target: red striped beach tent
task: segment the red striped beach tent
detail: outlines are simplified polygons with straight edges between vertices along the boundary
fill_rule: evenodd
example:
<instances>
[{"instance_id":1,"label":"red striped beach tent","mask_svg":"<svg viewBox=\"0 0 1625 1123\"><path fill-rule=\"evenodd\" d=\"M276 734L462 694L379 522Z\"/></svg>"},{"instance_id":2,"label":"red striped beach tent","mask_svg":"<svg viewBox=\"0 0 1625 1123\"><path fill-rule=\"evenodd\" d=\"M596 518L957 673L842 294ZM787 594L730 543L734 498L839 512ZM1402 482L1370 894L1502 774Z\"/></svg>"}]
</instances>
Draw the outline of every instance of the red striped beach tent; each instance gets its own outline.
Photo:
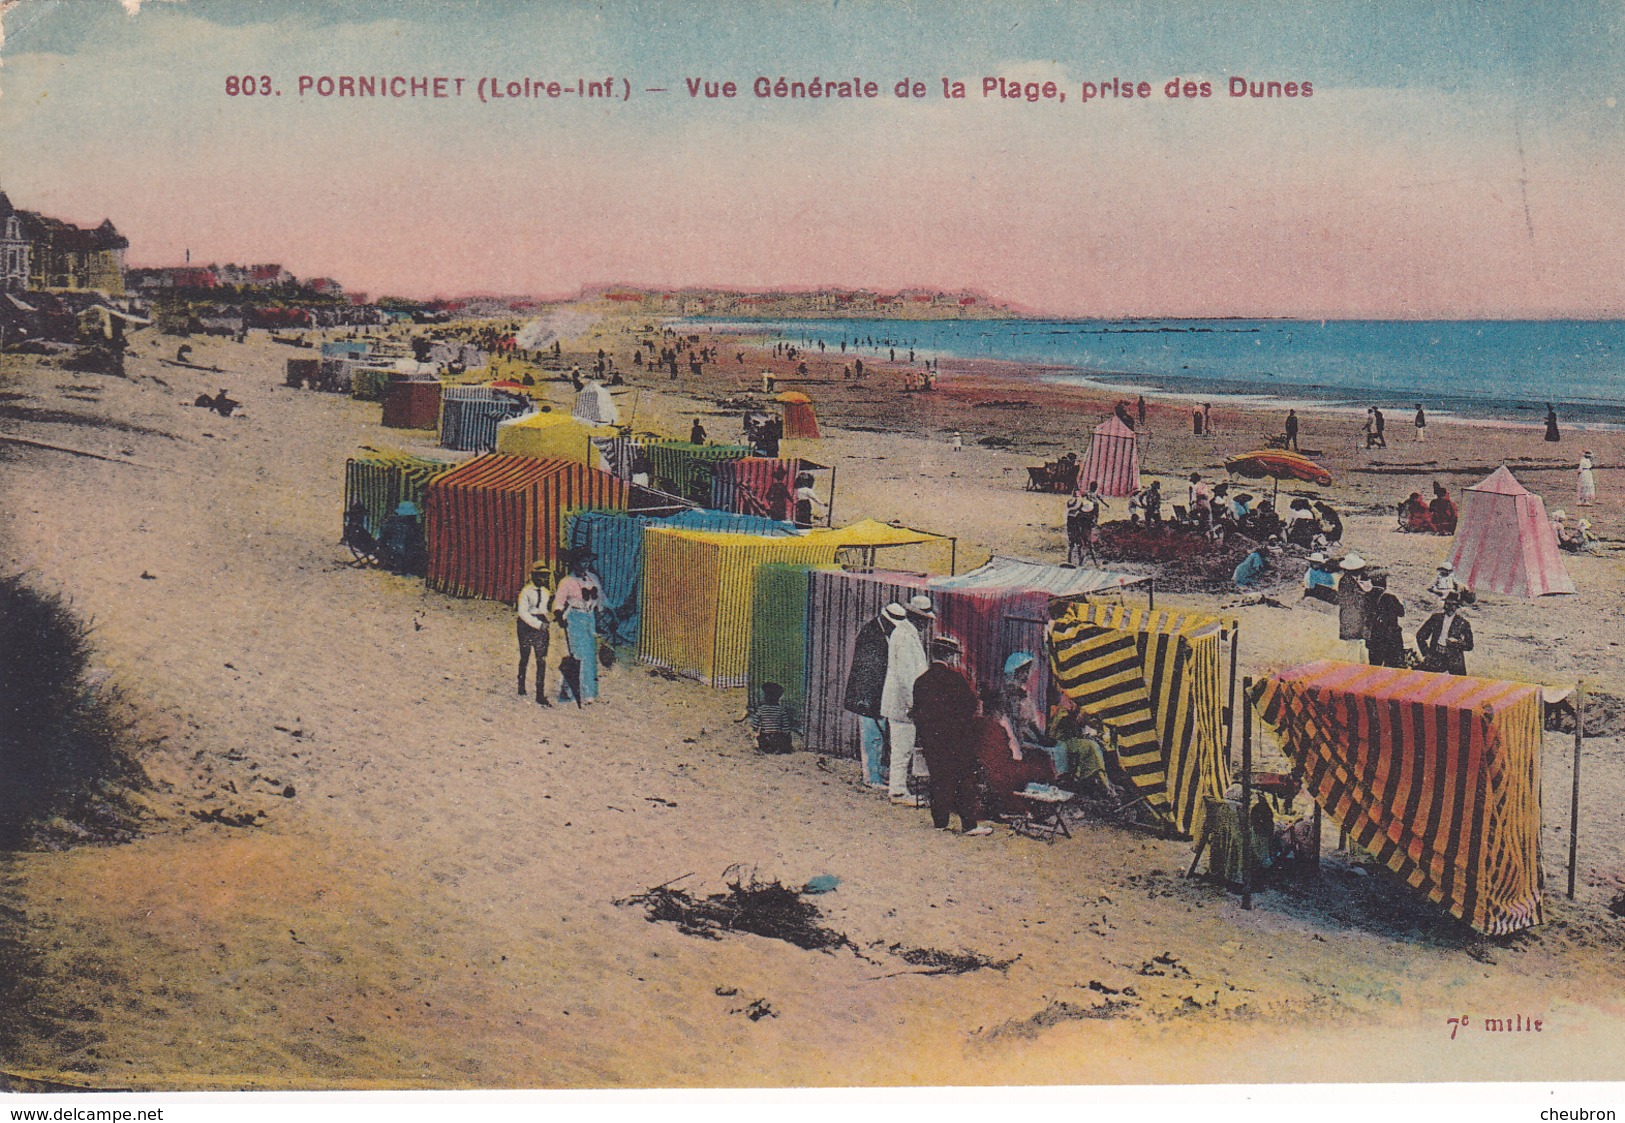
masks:
<instances>
[{"instance_id":1,"label":"red striped beach tent","mask_svg":"<svg viewBox=\"0 0 1625 1123\"><path fill-rule=\"evenodd\" d=\"M1112 497L1130 496L1140 488L1140 472L1136 434L1116 416L1111 416L1094 428L1090 447L1079 476L1079 490L1087 489L1091 481L1098 481L1102 495Z\"/></svg>"},{"instance_id":2,"label":"red striped beach tent","mask_svg":"<svg viewBox=\"0 0 1625 1123\"><path fill-rule=\"evenodd\" d=\"M1263 722L1279 734L1284 752L1301 770L1311 797L1366 850L1413 887L1483 933L1501 935L1543 923L1541 853L1541 688L1534 685L1322 660L1278 672L1255 687L1255 705Z\"/></svg>"},{"instance_id":3,"label":"red striped beach tent","mask_svg":"<svg viewBox=\"0 0 1625 1123\"><path fill-rule=\"evenodd\" d=\"M775 400L783 407L783 437L788 440L805 439L821 439L812 401L807 395L793 390L776 394Z\"/></svg>"},{"instance_id":4,"label":"red striped beach tent","mask_svg":"<svg viewBox=\"0 0 1625 1123\"><path fill-rule=\"evenodd\" d=\"M1526 490L1503 464L1484 480L1467 490L1448 560L1460 581L1473 591L1531 598L1551 594L1573 594L1577 590L1563 563L1554 530L1547 517L1542 499Z\"/></svg>"},{"instance_id":5,"label":"red striped beach tent","mask_svg":"<svg viewBox=\"0 0 1625 1123\"><path fill-rule=\"evenodd\" d=\"M563 530L569 513L581 509L627 510L634 494L632 486L603 472L565 459L489 454L433 478L424 489L424 522L429 558L426 582L431 589L459 596L514 602L534 561L557 562Z\"/></svg>"}]
</instances>

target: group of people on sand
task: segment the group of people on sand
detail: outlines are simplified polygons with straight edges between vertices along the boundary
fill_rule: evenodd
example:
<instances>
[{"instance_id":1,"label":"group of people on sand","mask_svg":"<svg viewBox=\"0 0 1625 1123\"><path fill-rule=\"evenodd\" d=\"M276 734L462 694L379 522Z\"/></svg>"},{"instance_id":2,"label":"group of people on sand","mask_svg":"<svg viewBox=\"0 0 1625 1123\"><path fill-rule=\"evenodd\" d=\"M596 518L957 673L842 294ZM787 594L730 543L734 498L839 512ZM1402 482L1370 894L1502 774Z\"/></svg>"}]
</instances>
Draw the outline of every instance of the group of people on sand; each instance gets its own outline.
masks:
<instances>
[{"instance_id":1,"label":"group of people on sand","mask_svg":"<svg viewBox=\"0 0 1625 1123\"><path fill-rule=\"evenodd\" d=\"M957 637L939 632L926 642L937 616L930 597L917 593L906 604L893 601L862 626L856 638L843 698L844 709L857 717L865 781L898 805L915 806L910 782L928 784L933 826L946 830L957 813L963 833L977 837L992 833L983 816L1022 816L1022 793L1033 789L1049 792L1057 782L1115 793L1106 775L1105 750L1099 729L1065 700L1044 719L1033 697L1032 676L1037 659L1028 652L1010 654L996 680L977 684L962 667L963 648Z\"/></svg>"},{"instance_id":2,"label":"group of people on sand","mask_svg":"<svg viewBox=\"0 0 1625 1123\"><path fill-rule=\"evenodd\" d=\"M1425 501L1419 492L1414 491L1397 506L1398 530L1409 533L1428 533L1447 536L1455 533L1458 521L1458 510L1447 490L1436 480L1432 485L1433 497L1431 501Z\"/></svg>"},{"instance_id":3,"label":"group of people on sand","mask_svg":"<svg viewBox=\"0 0 1625 1123\"><path fill-rule=\"evenodd\" d=\"M601 583L591 567L591 551L579 547L566 550L561 559L567 572L554 589L548 589L554 570L545 560L536 562L516 604L516 624L519 653L518 694L525 697L528 666L535 658L534 695L538 705L551 706L546 684L552 627L557 626L563 633L567 653L560 659L558 702L575 701L579 707L599 702L599 670L612 664L612 649L600 643L598 614L603 608Z\"/></svg>"},{"instance_id":4,"label":"group of people on sand","mask_svg":"<svg viewBox=\"0 0 1625 1123\"><path fill-rule=\"evenodd\" d=\"M1407 644L1401 622L1405 615L1404 603L1391 589L1388 571L1371 566L1355 552L1335 560L1320 552L1313 554L1304 579L1304 596L1337 605L1339 634L1345 660L1392 668L1413 668L1465 676L1465 655L1475 647L1472 626L1460 610L1476 600L1472 590L1461 583L1448 563L1439 565L1435 579L1425 592L1440 600L1440 607L1416 630L1414 651Z\"/></svg>"}]
</instances>

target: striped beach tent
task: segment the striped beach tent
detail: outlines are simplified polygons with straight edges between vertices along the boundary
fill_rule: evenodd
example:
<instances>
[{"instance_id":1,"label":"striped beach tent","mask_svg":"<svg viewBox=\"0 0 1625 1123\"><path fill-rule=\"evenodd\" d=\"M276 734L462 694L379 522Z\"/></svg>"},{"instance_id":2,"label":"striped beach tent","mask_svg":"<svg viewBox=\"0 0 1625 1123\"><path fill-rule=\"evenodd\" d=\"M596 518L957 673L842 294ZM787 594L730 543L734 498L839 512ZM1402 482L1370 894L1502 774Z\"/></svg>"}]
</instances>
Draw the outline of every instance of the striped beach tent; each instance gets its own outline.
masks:
<instances>
[{"instance_id":1,"label":"striped beach tent","mask_svg":"<svg viewBox=\"0 0 1625 1123\"><path fill-rule=\"evenodd\" d=\"M514 601L534 561L557 563L566 516L577 509L626 509L633 495L629 484L569 460L490 454L433 478L425 490L424 520L429 556L427 577L429 587L452 595Z\"/></svg>"},{"instance_id":2,"label":"striped beach tent","mask_svg":"<svg viewBox=\"0 0 1625 1123\"><path fill-rule=\"evenodd\" d=\"M1090 446L1079 477L1079 489L1087 489L1091 482L1098 482L1101 494L1111 497L1129 496L1140 488L1140 472L1136 434L1116 416L1111 416L1094 428Z\"/></svg>"},{"instance_id":3,"label":"striped beach tent","mask_svg":"<svg viewBox=\"0 0 1625 1123\"><path fill-rule=\"evenodd\" d=\"M904 603L927 588L928 577L918 574L892 572L850 573L835 569L811 569L807 576L806 643L806 698L803 725L805 747L811 751L854 759L860 757L860 735L857 717L844 709L845 690L858 631L891 602Z\"/></svg>"},{"instance_id":4,"label":"striped beach tent","mask_svg":"<svg viewBox=\"0 0 1625 1123\"><path fill-rule=\"evenodd\" d=\"M677 440L657 440L643 443L642 447L650 462L652 487L698 504L706 504L711 500L713 472L716 464L749 456L750 448L733 445L699 445Z\"/></svg>"},{"instance_id":5,"label":"striped beach tent","mask_svg":"<svg viewBox=\"0 0 1625 1123\"><path fill-rule=\"evenodd\" d=\"M1017 588L1046 591L1055 597L1077 597L1119 591L1152 580L1150 576L1076 567L1049 565L1006 556L995 555L984 565L954 577L937 579L932 586L938 589L974 589Z\"/></svg>"},{"instance_id":6,"label":"striped beach tent","mask_svg":"<svg viewBox=\"0 0 1625 1123\"><path fill-rule=\"evenodd\" d=\"M383 403L382 423L385 427L413 429L434 429L439 419L442 387L438 380L396 377L390 381Z\"/></svg>"},{"instance_id":7,"label":"striped beach tent","mask_svg":"<svg viewBox=\"0 0 1625 1123\"><path fill-rule=\"evenodd\" d=\"M444 386L442 393L440 424L440 446L449 449L486 452L495 449L499 421L527 414L532 408L528 402L518 396L483 386Z\"/></svg>"},{"instance_id":8,"label":"striped beach tent","mask_svg":"<svg viewBox=\"0 0 1625 1123\"><path fill-rule=\"evenodd\" d=\"M939 573L950 566L949 539L867 520L844 528L804 532L786 538L696 531L654 526L646 528L640 655L643 661L666 667L716 687L744 686L747 680L756 568L769 562L830 566L851 551L868 557L883 549L898 552L900 563Z\"/></svg>"},{"instance_id":9,"label":"striped beach tent","mask_svg":"<svg viewBox=\"0 0 1625 1123\"><path fill-rule=\"evenodd\" d=\"M1222 716L1224 682L1219 646L1225 623L1216 617L1118 604L1072 603L1053 624L1050 655L1055 685L1081 709L1115 731L1119 763L1147 805L1183 835L1199 833L1203 798L1221 798L1230 783Z\"/></svg>"},{"instance_id":10,"label":"striped beach tent","mask_svg":"<svg viewBox=\"0 0 1625 1123\"><path fill-rule=\"evenodd\" d=\"M768 563L758 567L752 605L752 627L748 666L749 699L754 704L762 699L762 684L771 682L783 687L783 704L789 707L796 729L805 730L809 588L809 574L814 567L803 563Z\"/></svg>"},{"instance_id":11,"label":"striped beach tent","mask_svg":"<svg viewBox=\"0 0 1625 1123\"><path fill-rule=\"evenodd\" d=\"M1573 594L1577 590L1563 563L1553 527L1547 517L1542 499L1523 488L1504 464L1477 485L1468 487L1448 559L1460 581L1475 591L1530 598L1551 594Z\"/></svg>"},{"instance_id":12,"label":"striped beach tent","mask_svg":"<svg viewBox=\"0 0 1625 1123\"><path fill-rule=\"evenodd\" d=\"M344 508L346 512L356 502L361 502L366 510L367 528L375 536L381 533L384 521L402 501L410 501L423 508L423 492L429 480L454 468L453 463L390 451L374 451L346 460Z\"/></svg>"},{"instance_id":13,"label":"striped beach tent","mask_svg":"<svg viewBox=\"0 0 1625 1123\"><path fill-rule=\"evenodd\" d=\"M607 611L606 625L612 627L614 643L637 644L640 632L640 599L643 565L643 528L653 525L684 529L783 537L796 534L792 523L706 510L693 510L674 515L649 515L618 511L580 511L569 517L565 543L572 547L588 549L594 557L593 567L600 580L603 606Z\"/></svg>"},{"instance_id":14,"label":"striped beach tent","mask_svg":"<svg viewBox=\"0 0 1625 1123\"><path fill-rule=\"evenodd\" d=\"M710 506L716 509L756 515L776 519L791 519L793 515L795 480L799 467L799 460L755 457L746 457L714 464Z\"/></svg>"},{"instance_id":15,"label":"striped beach tent","mask_svg":"<svg viewBox=\"0 0 1625 1123\"><path fill-rule=\"evenodd\" d=\"M597 381L589 381L575 396L572 413L576 419L590 425L615 425L619 423L618 409L608 389Z\"/></svg>"},{"instance_id":16,"label":"striped beach tent","mask_svg":"<svg viewBox=\"0 0 1625 1123\"><path fill-rule=\"evenodd\" d=\"M1430 899L1482 932L1498 936L1542 923L1540 760L1542 717L1541 689L1534 685L1322 660L1279 672L1257 686L1255 703L1262 720L1280 734L1284 751L1303 770L1309 794L1364 849Z\"/></svg>"},{"instance_id":17,"label":"striped beach tent","mask_svg":"<svg viewBox=\"0 0 1625 1123\"><path fill-rule=\"evenodd\" d=\"M812 401L807 395L796 391L786 391L776 395L774 400L781 405L783 412L783 438L793 440L812 440L821 439Z\"/></svg>"},{"instance_id":18,"label":"striped beach tent","mask_svg":"<svg viewBox=\"0 0 1625 1123\"><path fill-rule=\"evenodd\" d=\"M536 412L498 422L495 451L503 454L571 460L592 467L602 466L593 439L610 439L619 433L612 427L585 424L573 416L559 412Z\"/></svg>"}]
</instances>

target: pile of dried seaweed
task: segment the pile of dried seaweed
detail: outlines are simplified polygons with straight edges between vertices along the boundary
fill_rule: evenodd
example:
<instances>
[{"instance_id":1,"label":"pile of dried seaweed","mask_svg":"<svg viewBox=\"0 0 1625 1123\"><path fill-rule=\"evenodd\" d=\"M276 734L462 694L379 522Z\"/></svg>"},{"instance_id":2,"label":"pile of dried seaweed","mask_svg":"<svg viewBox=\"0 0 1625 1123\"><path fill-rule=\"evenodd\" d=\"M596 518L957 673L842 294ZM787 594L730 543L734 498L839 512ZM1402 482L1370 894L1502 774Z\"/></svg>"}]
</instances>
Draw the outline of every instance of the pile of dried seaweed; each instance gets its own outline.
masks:
<instances>
[{"instance_id":1,"label":"pile of dried seaweed","mask_svg":"<svg viewBox=\"0 0 1625 1123\"><path fill-rule=\"evenodd\" d=\"M857 946L845 935L822 926L820 909L804 898L803 891L785 886L776 880L757 881L754 872L744 875L736 865L723 874L728 891L700 897L667 883L615 902L618 906L644 906L649 921L674 923L684 934L719 940L724 933L746 933L784 941L807 950L830 951L844 947L857 953Z\"/></svg>"},{"instance_id":2,"label":"pile of dried seaweed","mask_svg":"<svg viewBox=\"0 0 1625 1123\"><path fill-rule=\"evenodd\" d=\"M934 975L957 975L983 969L992 969L1003 973L1021 957L1017 956L1009 959L997 960L979 953L965 951L951 952L928 948L906 948L899 945L891 945L888 950L910 965L928 968L915 974Z\"/></svg>"}]
</instances>

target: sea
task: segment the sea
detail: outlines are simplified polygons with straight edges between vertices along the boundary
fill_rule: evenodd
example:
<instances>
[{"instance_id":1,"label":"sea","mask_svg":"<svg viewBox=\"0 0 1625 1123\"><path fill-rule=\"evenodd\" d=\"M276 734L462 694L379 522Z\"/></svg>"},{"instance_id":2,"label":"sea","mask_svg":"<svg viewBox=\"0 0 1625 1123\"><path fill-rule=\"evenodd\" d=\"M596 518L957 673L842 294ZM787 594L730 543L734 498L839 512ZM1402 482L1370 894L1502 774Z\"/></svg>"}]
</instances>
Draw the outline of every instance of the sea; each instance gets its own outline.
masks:
<instances>
[{"instance_id":1,"label":"sea","mask_svg":"<svg viewBox=\"0 0 1625 1123\"><path fill-rule=\"evenodd\" d=\"M695 331L707 328L752 333L838 353L842 341L854 357L904 359L911 348L917 359L997 359L1043 367L1033 378L1200 401L1364 411L1368 404L1403 412L1420 403L1431 413L1487 422L1542 423L1550 401L1564 424L1593 428L1625 428L1625 320L1444 321L1173 319L1093 320L1031 319L910 321L866 319L773 320L692 318L683 322Z\"/></svg>"}]
</instances>

